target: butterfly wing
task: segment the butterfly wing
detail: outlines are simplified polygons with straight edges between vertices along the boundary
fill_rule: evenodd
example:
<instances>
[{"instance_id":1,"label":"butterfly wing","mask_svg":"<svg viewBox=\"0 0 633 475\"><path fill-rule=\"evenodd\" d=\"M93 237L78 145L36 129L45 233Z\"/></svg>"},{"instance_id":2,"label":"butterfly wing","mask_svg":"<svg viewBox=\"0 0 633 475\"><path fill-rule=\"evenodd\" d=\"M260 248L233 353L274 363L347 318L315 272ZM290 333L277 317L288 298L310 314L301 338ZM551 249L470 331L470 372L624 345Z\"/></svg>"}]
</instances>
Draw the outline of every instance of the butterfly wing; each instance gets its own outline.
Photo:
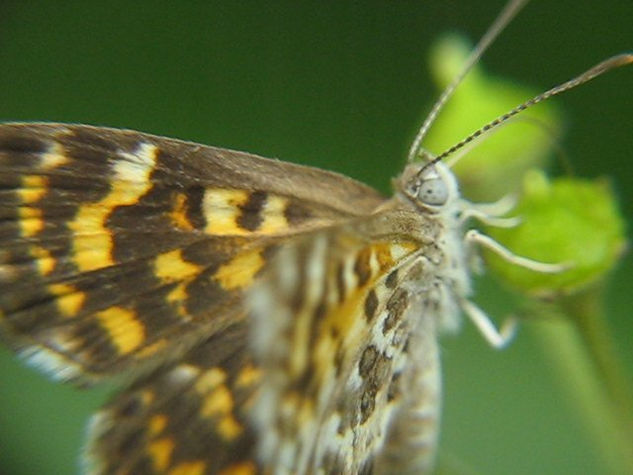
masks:
<instances>
[{"instance_id":1,"label":"butterfly wing","mask_svg":"<svg viewBox=\"0 0 633 475\"><path fill-rule=\"evenodd\" d=\"M438 223L413 212L386 209L369 217L294 240L283 248L253 290L251 300L254 315L253 348L265 375L254 407L253 418L260 433L259 458L266 467L285 473L358 473L376 466L391 472L411 467L428 467L432 461L436 438L439 384L437 367L436 320L430 307L437 303L434 259L440 258L436 244L440 228ZM413 445L398 452L398 441ZM399 465L389 465L389 461L398 461Z\"/></svg>"},{"instance_id":2,"label":"butterfly wing","mask_svg":"<svg viewBox=\"0 0 633 475\"><path fill-rule=\"evenodd\" d=\"M241 153L126 131L75 125L47 124L0 124L0 336L24 356L59 379L92 381L125 371L147 371L168 359L178 359L199 342L244 317L243 295L284 239L366 214L382 202L381 196L366 186L336 174Z\"/></svg>"},{"instance_id":3,"label":"butterfly wing","mask_svg":"<svg viewBox=\"0 0 633 475\"><path fill-rule=\"evenodd\" d=\"M146 377L124 391L92 418L89 433L89 443L85 455L86 467L90 473L144 474L161 473L179 474L254 473L257 467L254 458L255 434L251 428L247 413L252 404L254 389L261 376L261 371L253 365L247 345L247 326L242 322L230 326L196 346L180 361L172 367Z\"/></svg>"},{"instance_id":4,"label":"butterfly wing","mask_svg":"<svg viewBox=\"0 0 633 475\"><path fill-rule=\"evenodd\" d=\"M127 131L54 124L0 125L0 335L23 354L61 379L97 380L105 376L136 369L136 379L92 420L89 448L91 466L99 473L215 473L223 469L247 474L260 468L275 470L358 470L369 467L387 441L387 428L404 402L400 395L406 367L406 336L411 333L409 293L400 285L411 273L419 251L432 256L433 231L417 214L390 210L374 213L385 201L368 187L336 174L239 153ZM248 292L256 325L251 329L244 301ZM245 335L255 335L251 345Z\"/></svg>"}]
</instances>

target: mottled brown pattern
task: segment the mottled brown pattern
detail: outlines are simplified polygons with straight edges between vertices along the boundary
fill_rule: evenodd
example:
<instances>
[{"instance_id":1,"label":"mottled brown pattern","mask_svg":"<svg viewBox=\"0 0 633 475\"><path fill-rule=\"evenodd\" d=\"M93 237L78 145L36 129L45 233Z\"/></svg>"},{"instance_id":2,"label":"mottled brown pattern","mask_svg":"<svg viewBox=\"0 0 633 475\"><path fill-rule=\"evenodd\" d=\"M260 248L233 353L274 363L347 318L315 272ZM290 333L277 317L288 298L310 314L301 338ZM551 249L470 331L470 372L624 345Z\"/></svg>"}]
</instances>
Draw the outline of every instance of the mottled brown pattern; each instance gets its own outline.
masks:
<instances>
[{"instance_id":1,"label":"mottled brown pattern","mask_svg":"<svg viewBox=\"0 0 633 475\"><path fill-rule=\"evenodd\" d=\"M378 305L378 300L377 295L374 289L370 289L365 299L364 304L364 311L365 317L368 322L372 320L376 314L376 312Z\"/></svg>"},{"instance_id":2,"label":"mottled brown pattern","mask_svg":"<svg viewBox=\"0 0 633 475\"><path fill-rule=\"evenodd\" d=\"M240 211L241 213L237 220L237 224L241 227L249 231L257 231L263 220L262 215L262 211L267 199L267 193L261 190L257 190L250 193L247 202L240 207Z\"/></svg>"},{"instance_id":3,"label":"mottled brown pattern","mask_svg":"<svg viewBox=\"0 0 633 475\"><path fill-rule=\"evenodd\" d=\"M357 277L358 281L358 286L361 287L367 284L372 275L371 274L370 260L372 252L371 248L364 248L357 254L356 259L354 263L354 272Z\"/></svg>"},{"instance_id":4,"label":"mottled brown pattern","mask_svg":"<svg viewBox=\"0 0 633 475\"><path fill-rule=\"evenodd\" d=\"M374 412L376 401L376 394L378 389L376 386L367 384L362 392L360 402L360 424L364 424Z\"/></svg>"},{"instance_id":5,"label":"mottled brown pattern","mask_svg":"<svg viewBox=\"0 0 633 475\"><path fill-rule=\"evenodd\" d=\"M17 159L24 154L31 154L36 156L46 151L48 144L47 142L26 131L22 133L4 134L0 135L0 148L6 156L5 160L9 163L8 160Z\"/></svg>"},{"instance_id":6,"label":"mottled brown pattern","mask_svg":"<svg viewBox=\"0 0 633 475\"><path fill-rule=\"evenodd\" d=\"M291 200L287 206L284 211L284 216L288 222L290 226L294 226L301 225L303 222L308 221L313 217L313 213L308 206L303 205L302 203L295 200Z\"/></svg>"},{"instance_id":7,"label":"mottled brown pattern","mask_svg":"<svg viewBox=\"0 0 633 475\"><path fill-rule=\"evenodd\" d=\"M409 305L409 295L407 291L401 288L395 290L393 295L389 299L386 306L388 312L386 318L383 323L383 333L387 333L399 322Z\"/></svg>"},{"instance_id":8,"label":"mottled brown pattern","mask_svg":"<svg viewBox=\"0 0 633 475\"><path fill-rule=\"evenodd\" d=\"M399 277L398 269L395 269L391 272L390 272L385 281L385 286L390 289L394 289L397 286L398 282L398 275Z\"/></svg>"},{"instance_id":9,"label":"mottled brown pattern","mask_svg":"<svg viewBox=\"0 0 633 475\"><path fill-rule=\"evenodd\" d=\"M402 375L401 373L394 373L390 382L387 394L387 401L392 401L400 396L401 390L400 383L400 379Z\"/></svg>"},{"instance_id":10,"label":"mottled brown pattern","mask_svg":"<svg viewBox=\"0 0 633 475\"><path fill-rule=\"evenodd\" d=\"M362 378L367 378L372 370L375 364L378 357L378 351L375 345L368 345L363 351L360 358L358 368L359 373Z\"/></svg>"},{"instance_id":11,"label":"mottled brown pattern","mask_svg":"<svg viewBox=\"0 0 633 475\"><path fill-rule=\"evenodd\" d=\"M338 300L339 304L345 300L347 292L344 273L345 273L345 268L343 262L338 262L336 266L335 274L335 278Z\"/></svg>"},{"instance_id":12,"label":"mottled brown pattern","mask_svg":"<svg viewBox=\"0 0 633 475\"><path fill-rule=\"evenodd\" d=\"M387 379L391 371L390 363L390 359L380 352L375 345L368 345L362 352L359 362L358 368L359 374L363 380L360 396L360 423L364 424L372 414L375 408L377 395L379 391L383 391L386 387Z\"/></svg>"}]
</instances>

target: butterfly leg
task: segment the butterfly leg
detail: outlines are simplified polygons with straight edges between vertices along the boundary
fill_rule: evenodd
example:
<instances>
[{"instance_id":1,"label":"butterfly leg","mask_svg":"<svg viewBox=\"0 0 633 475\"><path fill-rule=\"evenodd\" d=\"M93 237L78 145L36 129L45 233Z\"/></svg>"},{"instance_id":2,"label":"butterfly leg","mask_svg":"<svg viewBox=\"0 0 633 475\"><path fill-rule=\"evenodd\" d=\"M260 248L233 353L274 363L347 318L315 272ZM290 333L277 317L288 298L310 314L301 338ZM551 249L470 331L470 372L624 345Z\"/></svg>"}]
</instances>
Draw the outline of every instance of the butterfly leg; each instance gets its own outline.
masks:
<instances>
[{"instance_id":1,"label":"butterfly leg","mask_svg":"<svg viewBox=\"0 0 633 475\"><path fill-rule=\"evenodd\" d=\"M464 298L460 303L461 308L478 329L491 346L498 349L505 347L513 338L517 328L518 322L516 318L511 318L505 321L500 329L497 329L487 314L472 302ZM478 245L486 248L494 252L509 263L531 270L542 273L556 273L561 272L569 268L569 264L556 264L544 263L520 256L516 255L493 239L486 235L476 230L469 230L465 236L466 243L471 246Z\"/></svg>"},{"instance_id":2,"label":"butterfly leg","mask_svg":"<svg viewBox=\"0 0 633 475\"><path fill-rule=\"evenodd\" d=\"M512 211L517 206L517 197L513 194L507 194L496 201L487 203L474 203L467 200L463 200L463 207L464 211L475 210L478 212L489 216L500 217Z\"/></svg>"},{"instance_id":3,"label":"butterfly leg","mask_svg":"<svg viewBox=\"0 0 633 475\"><path fill-rule=\"evenodd\" d=\"M496 327L488 315L480 308L472 302L464 298L460 303L461 307L464 312L475 325L487 342L495 349L501 349L507 346L510 341L514 338L518 328L518 319L515 317L511 317L505 320L500 329Z\"/></svg>"},{"instance_id":4,"label":"butterfly leg","mask_svg":"<svg viewBox=\"0 0 633 475\"><path fill-rule=\"evenodd\" d=\"M508 217L497 217L497 216L488 214L476 208L471 208L463 213L461 217L462 221L466 221L468 219L473 218L484 224L495 227L504 228L512 228L517 226L523 222L520 216Z\"/></svg>"},{"instance_id":5,"label":"butterfly leg","mask_svg":"<svg viewBox=\"0 0 633 475\"><path fill-rule=\"evenodd\" d=\"M503 217L508 213L513 210L516 205L516 197L513 195L506 195L494 203L472 203L464 200L463 207L460 218L460 223L465 223L468 219L473 218L484 224L495 227L510 228L517 226L522 222L521 218L517 216L513 217Z\"/></svg>"},{"instance_id":6,"label":"butterfly leg","mask_svg":"<svg viewBox=\"0 0 633 475\"><path fill-rule=\"evenodd\" d=\"M514 265L540 273L560 273L570 268L570 264L564 263L553 264L540 262L532 259L516 255L506 248L490 237L475 230L469 230L464 237L467 244L471 245L475 244L486 248L495 253L508 262Z\"/></svg>"}]
</instances>

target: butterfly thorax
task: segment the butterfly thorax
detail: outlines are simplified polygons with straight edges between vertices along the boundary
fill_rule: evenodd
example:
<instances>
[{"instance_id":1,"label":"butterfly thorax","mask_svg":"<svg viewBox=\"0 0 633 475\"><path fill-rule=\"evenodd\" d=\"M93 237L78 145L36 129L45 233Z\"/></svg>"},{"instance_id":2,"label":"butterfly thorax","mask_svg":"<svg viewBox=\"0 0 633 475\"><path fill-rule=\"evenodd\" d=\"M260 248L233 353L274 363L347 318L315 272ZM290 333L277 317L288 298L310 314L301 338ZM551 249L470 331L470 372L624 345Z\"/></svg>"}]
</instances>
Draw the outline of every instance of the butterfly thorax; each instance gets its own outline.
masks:
<instances>
[{"instance_id":1,"label":"butterfly thorax","mask_svg":"<svg viewBox=\"0 0 633 475\"><path fill-rule=\"evenodd\" d=\"M438 333L444 330L453 330L458 327L460 319L459 301L467 297L470 291L466 251L464 245L462 211L466 202L460 198L456 178L447 166L441 163L431 165L416 163L409 165L394 182L396 192L392 202L394 207L415 213L419 220L419 227L412 230L422 242L432 236L432 242L421 247L403 267L403 277L392 299L406 296L408 307L405 314L408 321L409 339L394 361L394 374L400 374L399 389L405 397L393 400L389 420L385 422L386 432L381 453L373 465L376 473L425 473L433 469L438 440L441 399L441 374L439 367Z\"/></svg>"},{"instance_id":2,"label":"butterfly thorax","mask_svg":"<svg viewBox=\"0 0 633 475\"><path fill-rule=\"evenodd\" d=\"M444 294L439 297L437 312L438 326L440 330L454 331L459 328L460 312L458 302L469 297L471 292L467 249L464 243L464 211L470 204L460 196L457 179L447 165L440 163L414 163L407 166L401 176L393 181L396 192L394 199L401 203L403 207L409 206L422 216L426 221L433 222L437 229L435 240L438 256L423 254L419 256L420 261L434 267L435 278L438 286L443 289ZM412 275L412 286L417 289L423 289L428 286L428 281L424 283Z\"/></svg>"}]
</instances>

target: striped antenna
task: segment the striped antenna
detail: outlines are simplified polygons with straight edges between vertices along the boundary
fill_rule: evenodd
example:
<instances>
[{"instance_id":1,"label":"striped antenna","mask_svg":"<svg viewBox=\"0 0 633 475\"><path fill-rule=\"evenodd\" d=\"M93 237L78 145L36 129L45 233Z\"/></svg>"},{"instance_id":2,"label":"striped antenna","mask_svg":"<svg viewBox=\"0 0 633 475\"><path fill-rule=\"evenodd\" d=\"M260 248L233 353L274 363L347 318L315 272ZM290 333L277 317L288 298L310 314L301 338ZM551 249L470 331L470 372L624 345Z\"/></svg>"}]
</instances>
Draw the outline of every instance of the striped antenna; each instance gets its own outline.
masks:
<instances>
[{"instance_id":1,"label":"striped antenna","mask_svg":"<svg viewBox=\"0 0 633 475\"><path fill-rule=\"evenodd\" d=\"M410 148L408 155L408 162L412 162L416 157L420 151L422 142L438 115L464 78L479 60L483 54L491 44L516 15L522 7L526 4L528 0L511 0L504 8L471 52L459 74L453 80L444 90L432 108L418 132Z\"/></svg>"},{"instance_id":2,"label":"striped antenna","mask_svg":"<svg viewBox=\"0 0 633 475\"><path fill-rule=\"evenodd\" d=\"M488 123L434 158L431 163L436 163L451 155L455 152L479 137L502 124L512 117L532 106L550 98L574 88L587 82L613 69L633 63L633 53L624 53L609 58L592 67L579 75L538 95L516 107Z\"/></svg>"}]
</instances>

